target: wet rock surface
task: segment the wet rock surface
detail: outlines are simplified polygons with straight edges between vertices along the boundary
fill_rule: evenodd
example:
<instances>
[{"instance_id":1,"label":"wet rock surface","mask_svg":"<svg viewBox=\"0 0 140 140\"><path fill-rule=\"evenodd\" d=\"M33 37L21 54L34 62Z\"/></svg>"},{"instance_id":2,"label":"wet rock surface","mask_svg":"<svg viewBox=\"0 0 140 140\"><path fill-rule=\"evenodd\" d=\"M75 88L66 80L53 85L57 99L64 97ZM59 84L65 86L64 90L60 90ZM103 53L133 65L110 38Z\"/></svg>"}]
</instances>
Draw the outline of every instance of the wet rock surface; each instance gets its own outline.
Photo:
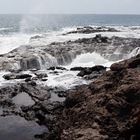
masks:
<instances>
[{"instance_id":1,"label":"wet rock surface","mask_svg":"<svg viewBox=\"0 0 140 140\"><path fill-rule=\"evenodd\" d=\"M10 116L2 117L0 117L0 122L3 126L4 127L0 127L0 139L5 140L20 140L18 139L23 140L36 140L35 136L36 134L36 136L41 134L42 133L47 131L47 128L39 126L38 124L32 121L28 121L23 118L23 117L11 115Z\"/></svg>"},{"instance_id":2,"label":"wet rock surface","mask_svg":"<svg viewBox=\"0 0 140 140\"><path fill-rule=\"evenodd\" d=\"M28 74L20 74L10 73L12 74L7 74L2 77L7 80L18 79L22 79L31 78L32 76Z\"/></svg>"},{"instance_id":3,"label":"wet rock surface","mask_svg":"<svg viewBox=\"0 0 140 140\"><path fill-rule=\"evenodd\" d=\"M76 75L82 77L83 77L88 80L94 79L101 75L102 74L106 71L106 67L99 65L95 65L97 66L89 67L74 67L69 70L74 71L81 71Z\"/></svg>"},{"instance_id":4,"label":"wet rock surface","mask_svg":"<svg viewBox=\"0 0 140 140\"><path fill-rule=\"evenodd\" d=\"M76 30L65 33L64 35L73 34L79 33L86 34L94 33L105 32L119 32L119 31L113 28L107 27L98 27L84 26L86 27L77 28Z\"/></svg>"},{"instance_id":5,"label":"wet rock surface","mask_svg":"<svg viewBox=\"0 0 140 140\"><path fill-rule=\"evenodd\" d=\"M63 105L53 111L55 118L50 121L48 126L51 131L48 136L47 134L45 140L51 139L70 140L127 140L140 140L140 120L140 88L139 90L140 84L140 55L136 55L138 56L132 58L113 65L111 67L112 70L106 72L90 84L77 87L75 89L71 90L66 99Z\"/></svg>"},{"instance_id":6,"label":"wet rock surface","mask_svg":"<svg viewBox=\"0 0 140 140\"><path fill-rule=\"evenodd\" d=\"M31 80L29 81L23 82L25 81L20 81L16 83L9 85L11 84L5 84L7 85L0 86L0 122L2 125L2 127L0 127L0 139L13 140L17 140L21 139L22 140L26 139L27 140L44 139L44 136L46 136L46 133L49 133L48 126L48 121L53 120L54 120L55 116L51 115L53 111L62 106L62 103L67 95L66 89L60 87L52 88L38 84L35 81Z\"/></svg>"},{"instance_id":7,"label":"wet rock surface","mask_svg":"<svg viewBox=\"0 0 140 140\"><path fill-rule=\"evenodd\" d=\"M27 46L22 46L2 56L0 62L0 70L7 70L14 71L22 69L23 70L35 70L54 68L58 68L59 65L67 65L71 63L77 56L83 53L90 53L94 52L99 54L109 61L115 61L123 59L128 57L128 56L133 50L137 51L138 50L139 52L140 40L140 39L130 38L113 37L109 38L104 36L102 36L99 34L92 38L86 38L80 39L73 41L61 42L55 42L51 44L47 45L39 46L33 46L29 45Z\"/></svg>"},{"instance_id":8,"label":"wet rock surface","mask_svg":"<svg viewBox=\"0 0 140 140\"><path fill-rule=\"evenodd\" d=\"M32 127L31 128L37 125L37 132L31 134L32 139L36 138L44 140L121 140L140 140L139 131L140 131L139 124L140 116L139 105L140 93L139 89L140 85L140 55L137 56L128 60L113 64L110 68L111 70L106 72L106 67L100 66L95 66L90 68L84 67L75 67L70 70L73 71L79 71L78 76L90 80L95 80L89 85L76 86L69 90L61 87L50 87L39 84L37 82L44 82L48 80L48 75L58 75L63 71L70 71L65 68L58 65L63 65L70 64L77 55L84 53L90 53L94 52L98 53L105 58L111 61L119 60L125 58L135 49L139 53L140 39L115 37L108 38L97 34L94 38L85 38L61 43L55 42L49 45L39 46L22 46L5 55L1 55L0 64L0 70L6 70L12 72L3 76L9 83L0 87L0 123L5 122L5 120L11 121L11 117L14 116L13 119L18 118L26 124L28 123L25 121L30 121ZM77 29L78 33L82 32L89 33L95 32L93 28L91 27L84 27L84 29ZM70 80L71 74L67 75L63 75L59 78L55 77L59 83L63 80ZM116 32L116 30L99 28L96 32L107 32L105 31ZM30 70L33 75L21 73L24 70ZM10 80L21 80L14 84L10 84ZM41 69L47 69L49 73L38 71ZM40 36L36 36L30 39L33 40L41 38ZM38 129L43 130L38 135ZM24 135L28 135L27 131ZM16 139L13 140L19 139L18 135ZM46 130L44 132L44 126ZM1 138L5 140L5 137Z\"/></svg>"},{"instance_id":9,"label":"wet rock surface","mask_svg":"<svg viewBox=\"0 0 140 140\"><path fill-rule=\"evenodd\" d=\"M7 85L0 87L0 121L4 122L5 120L10 121L11 117L14 119L18 118L22 122L23 120L22 126L19 122L15 127L11 134L7 131L3 137L5 139L8 133L12 137L13 132L20 127L27 128L27 130L31 127L37 128L30 136L27 131L24 131L25 135L30 139L38 138L44 140L66 140L70 139L79 140L113 140L129 140L133 139L135 140L139 140L140 137L139 132L140 130L139 125L139 121L140 117L139 115L140 85L140 55L137 56L127 60L117 63L113 64L110 68L111 70L106 72L106 67L100 66L100 65L89 68L83 67L75 67L70 70L84 72L83 77L89 79L93 76L94 81L88 85L76 86L69 90L61 87L52 87L42 86L36 83L33 78L29 79L25 82L23 81L16 83L13 85ZM32 72L38 77L37 79L47 78L47 74L36 70ZM62 70L61 66L60 68L56 68L50 71ZM13 138L15 139L19 139L19 135L14 135ZM28 128L28 120L32 124ZM20 73L13 73L16 75L20 75ZM0 129L1 132L6 130ZM10 123L7 123L8 128ZM99 77L99 72L101 72Z\"/></svg>"}]
</instances>

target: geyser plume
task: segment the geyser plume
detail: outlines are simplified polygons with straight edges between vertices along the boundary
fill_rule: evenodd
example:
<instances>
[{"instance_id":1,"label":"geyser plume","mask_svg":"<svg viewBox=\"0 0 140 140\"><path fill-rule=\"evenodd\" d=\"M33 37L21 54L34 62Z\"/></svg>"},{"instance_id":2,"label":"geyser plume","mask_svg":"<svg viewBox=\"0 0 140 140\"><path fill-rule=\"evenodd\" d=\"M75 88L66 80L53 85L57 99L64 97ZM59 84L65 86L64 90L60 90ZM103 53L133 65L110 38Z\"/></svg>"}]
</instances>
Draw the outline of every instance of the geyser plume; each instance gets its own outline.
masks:
<instances>
[{"instance_id":1,"label":"geyser plume","mask_svg":"<svg viewBox=\"0 0 140 140\"><path fill-rule=\"evenodd\" d=\"M20 29L20 33L24 33L37 32L39 30L38 27L39 26L40 26L43 19L43 15L40 19L37 15L45 13L46 14L47 14L46 11L47 1L45 0L41 0L43 1L34 1L34 5L31 5L29 12L28 10L27 13L23 15L21 20L20 23L19 27Z\"/></svg>"}]
</instances>

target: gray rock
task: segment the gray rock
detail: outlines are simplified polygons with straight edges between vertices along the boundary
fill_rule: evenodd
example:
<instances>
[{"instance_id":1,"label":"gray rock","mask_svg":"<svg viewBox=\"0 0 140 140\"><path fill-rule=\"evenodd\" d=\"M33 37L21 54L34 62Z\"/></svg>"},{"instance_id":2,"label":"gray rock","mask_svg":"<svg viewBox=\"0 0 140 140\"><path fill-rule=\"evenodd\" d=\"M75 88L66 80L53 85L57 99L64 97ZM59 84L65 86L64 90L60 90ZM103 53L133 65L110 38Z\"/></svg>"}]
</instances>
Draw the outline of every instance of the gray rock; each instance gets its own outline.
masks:
<instances>
[{"instance_id":1,"label":"gray rock","mask_svg":"<svg viewBox=\"0 0 140 140\"><path fill-rule=\"evenodd\" d=\"M20 66L22 70L35 69L40 70L41 68L38 58L34 56L27 58L25 58L20 60Z\"/></svg>"},{"instance_id":2,"label":"gray rock","mask_svg":"<svg viewBox=\"0 0 140 140\"><path fill-rule=\"evenodd\" d=\"M26 70L30 70L47 69L51 67L56 67L60 65L67 65L71 63L76 57L77 56L83 53L90 53L94 52L98 53L106 59L110 60L111 61L115 61L126 58L134 49L140 46L140 39L130 38L113 37L109 38L99 35L95 36L97 37L80 39L73 41L64 42L62 43L56 42L49 45L39 46L34 47L32 46L22 46L14 50L7 54L3 55L2 56L0 62L0 70L19 70L17 69ZM119 51L119 55L117 54ZM116 51L117 53L114 52Z\"/></svg>"},{"instance_id":3,"label":"gray rock","mask_svg":"<svg viewBox=\"0 0 140 140\"><path fill-rule=\"evenodd\" d=\"M37 72L35 74L37 77L38 78L40 79L48 77L47 73Z\"/></svg>"},{"instance_id":4,"label":"gray rock","mask_svg":"<svg viewBox=\"0 0 140 140\"><path fill-rule=\"evenodd\" d=\"M28 74L20 74L10 73L12 74L7 74L3 76L4 79L9 80L18 79L22 79L31 78L32 76Z\"/></svg>"}]
</instances>

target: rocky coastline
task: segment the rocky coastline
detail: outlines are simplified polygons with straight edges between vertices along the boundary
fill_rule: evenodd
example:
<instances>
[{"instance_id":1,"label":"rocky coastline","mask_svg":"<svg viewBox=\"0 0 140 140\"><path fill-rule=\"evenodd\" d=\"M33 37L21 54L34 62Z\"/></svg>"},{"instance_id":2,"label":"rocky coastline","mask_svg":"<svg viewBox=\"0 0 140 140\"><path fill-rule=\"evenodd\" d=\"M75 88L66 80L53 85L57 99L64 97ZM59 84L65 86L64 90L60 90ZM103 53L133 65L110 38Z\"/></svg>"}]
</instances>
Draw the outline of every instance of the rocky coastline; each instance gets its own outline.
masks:
<instances>
[{"instance_id":1,"label":"rocky coastline","mask_svg":"<svg viewBox=\"0 0 140 140\"><path fill-rule=\"evenodd\" d=\"M110 71L105 72L88 85L78 86L72 89L66 91L65 89L57 88L42 87L31 80L25 82L21 82L14 85L6 85L0 88L0 97L1 95L0 103L2 111L1 113L1 117L15 116L19 116L26 119L26 120L36 122L37 124L45 126L47 130L43 133L39 135L36 134L36 138L44 140L99 140L138 140L140 137L139 133L140 129L139 125L140 115L139 105L140 95L140 54L134 57L114 64L110 67ZM62 101L52 101L50 97L51 97L53 93L58 95ZM19 95L19 100L25 96L26 93L26 99L20 103L15 100ZM30 78L30 75L22 75L21 78L25 77ZM78 68L74 68L71 70L77 70ZM30 99L29 103L25 102ZM94 70L98 68L100 67L95 67ZM85 68L79 68L84 70ZM66 100L63 99L66 97Z\"/></svg>"},{"instance_id":2,"label":"rocky coastline","mask_svg":"<svg viewBox=\"0 0 140 140\"><path fill-rule=\"evenodd\" d=\"M11 134L11 132L19 128L25 137L21 138L19 133L13 134L22 140L26 139L31 140L41 139L39 140L139 140L140 138L140 89L139 90L140 84L140 39L132 38L125 38L113 36L114 37L107 37L99 34L94 37L79 39L74 41L60 42L55 42L48 45L40 46L22 46L6 54L0 55L0 71L8 72L1 77L7 82L3 85L0 85L0 124L5 123L5 125L8 129L7 133ZM101 65L99 65L88 67L74 67L67 69L65 65L69 64L79 55L85 53L93 53L94 51L104 58L110 61L124 60L113 64L109 68ZM79 83L71 88L57 87L48 86L44 84L49 78L49 76L59 75L65 72L77 72L76 76L89 82L85 84ZM111 28L98 28L82 27L84 28L79 28L75 31L69 32L64 35L71 34L84 33L88 34L96 32L120 32ZM34 40L43 38L39 36L35 36L29 40ZM32 129L31 133L30 133L21 130ZM12 123L16 127L11 130L10 126ZM63 80L63 74L59 81ZM137 53L139 55L132 56ZM19 120L20 124L15 120Z\"/></svg>"},{"instance_id":3,"label":"rocky coastline","mask_svg":"<svg viewBox=\"0 0 140 140\"><path fill-rule=\"evenodd\" d=\"M78 55L85 53L90 53L94 52L99 54L106 59L110 61L117 61L119 60L128 58L130 53L134 51L138 51L139 53L140 47L139 49L140 43L140 39L132 38L126 38L118 37L114 36L109 38L109 37L102 36L99 34L94 37L90 38L84 38L73 41L61 42L55 42L48 45L40 46L33 46L29 45L25 46L22 46L6 54L0 56L0 70L20 70L18 69L25 70L29 70L36 69L38 70L43 69L47 69L50 67L55 67L61 65L67 65L71 63Z\"/></svg>"},{"instance_id":4,"label":"rocky coastline","mask_svg":"<svg viewBox=\"0 0 140 140\"><path fill-rule=\"evenodd\" d=\"M90 84L89 85L85 85L78 87L70 92L67 97L63 105L59 109L53 110L53 115L54 113L56 118L52 121L50 127L51 133L45 139L72 140L136 140L140 139L140 133L139 135L140 127L140 94L140 55L137 56L119 63L116 63L111 66L111 70L106 72L100 77Z\"/></svg>"}]
</instances>

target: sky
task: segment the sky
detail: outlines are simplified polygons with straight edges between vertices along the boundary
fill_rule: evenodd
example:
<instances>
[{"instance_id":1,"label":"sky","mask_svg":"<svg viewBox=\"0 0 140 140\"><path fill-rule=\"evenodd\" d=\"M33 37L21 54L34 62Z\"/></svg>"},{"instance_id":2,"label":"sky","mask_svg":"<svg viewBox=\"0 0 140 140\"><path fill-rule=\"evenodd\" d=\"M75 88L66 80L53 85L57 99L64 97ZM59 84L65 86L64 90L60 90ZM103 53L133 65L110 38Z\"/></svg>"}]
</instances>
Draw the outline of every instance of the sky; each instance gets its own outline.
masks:
<instances>
[{"instance_id":1,"label":"sky","mask_svg":"<svg viewBox=\"0 0 140 140\"><path fill-rule=\"evenodd\" d=\"M30 14L37 13L42 14L40 13L49 14L140 14L140 0L0 0L0 14L8 14L12 13L19 14Z\"/></svg>"}]
</instances>

